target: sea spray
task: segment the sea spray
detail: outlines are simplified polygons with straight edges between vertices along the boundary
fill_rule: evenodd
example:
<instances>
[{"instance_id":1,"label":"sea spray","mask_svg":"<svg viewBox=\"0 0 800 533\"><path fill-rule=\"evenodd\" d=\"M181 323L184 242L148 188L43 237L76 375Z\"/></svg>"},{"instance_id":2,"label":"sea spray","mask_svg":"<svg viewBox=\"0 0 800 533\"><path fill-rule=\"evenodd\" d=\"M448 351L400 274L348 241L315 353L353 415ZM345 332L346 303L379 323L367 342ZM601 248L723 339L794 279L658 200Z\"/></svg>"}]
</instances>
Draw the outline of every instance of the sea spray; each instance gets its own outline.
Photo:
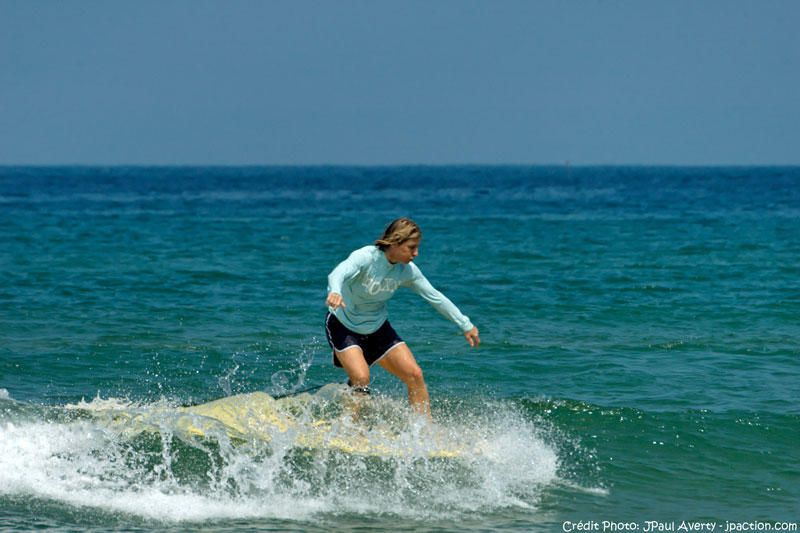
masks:
<instances>
[{"instance_id":1,"label":"sea spray","mask_svg":"<svg viewBox=\"0 0 800 533\"><path fill-rule=\"evenodd\" d=\"M289 395L302 390L306 384L306 376L314 361L314 355L320 344L318 339L314 338L309 344L302 346L296 357L295 366L286 370L280 370L272 374L270 380L272 387L271 391L274 395L279 396Z\"/></svg>"},{"instance_id":2,"label":"sea spray","mask_svg":"<svg viewBox=\"0 0 800 533\"><path fill-rule=\"evenodd\" d=\"M306 394L276 402L280 411L298 425L285 431L263 428L253 431L232 430L223 424L208 422L202 436L187 431L187 420L196 423L205 417L189 416L186 408L162 402L139 404L110 399L97 399L61 408L60 421L48 422L34 419L0 420L0 491L3 495L34 497L55 502L169 522L255 517L311 521L328 514L389 515L420 520L462 517L511 507L535 508L542 490L557 481L558 451L544 442L534 424L500 401L484 411L443 411L432 426L407 409L405 402L378 395L355 420L343 400L349 394L334 385L314 395ZM358 431L389 452L372 454L346 453L331 443ZM298 445L298 434L321 424L326 424L326 441L314 442L311 447ZM440 447L462 447L456 457L435 457L430 454ZM243 412L246 419L256 414Z\"/></svg>"}]
</instances>

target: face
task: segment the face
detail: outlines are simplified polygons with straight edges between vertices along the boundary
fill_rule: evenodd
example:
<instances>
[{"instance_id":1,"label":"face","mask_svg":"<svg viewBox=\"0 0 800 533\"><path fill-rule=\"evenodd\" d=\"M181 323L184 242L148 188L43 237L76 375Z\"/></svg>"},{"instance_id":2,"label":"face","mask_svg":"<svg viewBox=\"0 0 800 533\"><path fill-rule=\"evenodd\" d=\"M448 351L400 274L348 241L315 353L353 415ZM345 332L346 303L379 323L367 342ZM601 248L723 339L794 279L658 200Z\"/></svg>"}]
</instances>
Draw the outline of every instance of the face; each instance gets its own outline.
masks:
<instances>
[{"instance_id":1,"label":"face","mask_svg":"<svg viewBox=\"0 0 800 533\"><path fill-rule=\"evenodd\" d=\"M386 255L389 261L393 263L400 263L407 264L414 260L417 257L420 244L420 239L411 239L399 244L393 244L386 249Z\"/></svg>"}]
</instances>

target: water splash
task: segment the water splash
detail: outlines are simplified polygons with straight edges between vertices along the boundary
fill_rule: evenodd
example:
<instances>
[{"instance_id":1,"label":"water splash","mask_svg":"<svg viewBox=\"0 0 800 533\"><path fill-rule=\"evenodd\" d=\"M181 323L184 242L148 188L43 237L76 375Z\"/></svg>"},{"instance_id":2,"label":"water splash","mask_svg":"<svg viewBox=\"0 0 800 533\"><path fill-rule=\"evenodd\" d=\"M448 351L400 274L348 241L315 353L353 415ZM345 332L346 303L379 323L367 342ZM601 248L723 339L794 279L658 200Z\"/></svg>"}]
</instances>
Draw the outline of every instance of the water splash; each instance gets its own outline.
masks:
<instances>
[{"instance_id":1,"label":"water splash","mask_svg":"<svg viewBox=\"0 0 800 533\"><path fill-rule=\"evenodd\" d=\"M225 394L229 396L233 394L232 389L232 383L234 378L240 367L240 365L234 361L234 366L230 369L225 372L222 376L218 378L218 384L220 388Z\"/></svg>"},{"instance_id":2,"label":"water splash","mask_svg":"<svg viewBox=\"0 0 800 533\"><path fill-rule=\"evenodd\" d=\"M202 406L186 408L162 402L144 404L98 399L62 408L59 420L0 418L0 495L39 497L67 504L168 522L261 518L317 521L333 514L354 514L361 517L394 516L421 520L455 518L510 508L536 509L543 489L558 480L559 455L534 423L502 401L490 405L446 404L433 426L409 411L403 401L377 396L353 416L344 387L330 386L313 395L305 394L274 402L276 415L295 424L282 430L259 419L254 409L242 411L235 428L230 421L203 415ZM351 438L354 434L374 444L374 448L352 454L335 445L337 439ZM323 440L303 441L304 432L322 429ZM460 451L454 457L437 456L431 452L444 447ZM202 434L188 430L190 426L203 429Z\"/></svg>"},{"instance_id":3,"label":"water splash","mask_svg":"<svg viewBox=\"0 0 800 533\"><path fill-rule=\"evenodd\" d=\"M282 396L294 393L303 389L306 383L306 376L313 363L314 358L314 354L319 345L318 339L314 338L309 345L303 347L298 354L295 367L288 370L283 370L275 372L270 379L272 387L272 393L276 396Z\"/></svg>"}]
</instances>

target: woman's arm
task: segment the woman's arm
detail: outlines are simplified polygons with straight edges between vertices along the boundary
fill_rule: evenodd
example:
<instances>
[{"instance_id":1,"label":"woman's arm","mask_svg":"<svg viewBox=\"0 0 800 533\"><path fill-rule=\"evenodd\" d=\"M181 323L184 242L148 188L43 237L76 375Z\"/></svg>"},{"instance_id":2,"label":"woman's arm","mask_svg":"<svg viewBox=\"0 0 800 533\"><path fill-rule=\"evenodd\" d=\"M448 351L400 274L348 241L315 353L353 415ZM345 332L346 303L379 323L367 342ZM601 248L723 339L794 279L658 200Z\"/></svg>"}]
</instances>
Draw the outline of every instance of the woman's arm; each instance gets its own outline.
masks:
<instances>
[{"instance_id":1,"label":"woman's arm","mask_svg":"<svg viewBox=\"0 0 800 533\"><path fill-rule=\"evenodd\" d=\"M411 263L412 273L412 278L409 287L435 308L441 314L459 326L471 346L478 346L480 342L478 331L467 316L462 313L446 296L432 286L415 264Z\"/></svg>"},{"instance_id":2,"label":"woman's arm","mask_svg":"<svg viewBox=\"0 0 800 533\"><path fill-rule=\"evenodd\" d=\"M365 247L352 252L347 259L338 264L328 276L328 295L326 299L326 305L334 310L339 306L346 307L342 297L343 285L357 276L363 267L369 263L370 258L369 247Z\"/></svg>"}]
</instances>

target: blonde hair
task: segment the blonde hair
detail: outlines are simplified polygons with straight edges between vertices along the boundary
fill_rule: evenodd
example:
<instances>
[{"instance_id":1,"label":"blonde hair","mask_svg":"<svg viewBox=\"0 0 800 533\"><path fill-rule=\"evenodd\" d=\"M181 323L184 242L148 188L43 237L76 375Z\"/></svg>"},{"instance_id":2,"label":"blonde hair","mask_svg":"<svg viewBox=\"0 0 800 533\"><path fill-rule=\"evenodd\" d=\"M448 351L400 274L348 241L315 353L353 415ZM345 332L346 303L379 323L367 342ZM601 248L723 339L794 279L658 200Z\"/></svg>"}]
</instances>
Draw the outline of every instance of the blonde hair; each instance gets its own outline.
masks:
<instances>
[{"instance_id":1,"label":"blonde hair","mask_svg":"<svg viewBox=\"0 0 800 533\"><path fill-rule=\"evenodd\" d=\"M422 238L422 233L419 227L415 222L408 218L398 218L390 223L386 228L381 238L377 239L374 244L382 250L384 250L394 244L401 244L409 240Z\"/></svg>"}]
</instances>

